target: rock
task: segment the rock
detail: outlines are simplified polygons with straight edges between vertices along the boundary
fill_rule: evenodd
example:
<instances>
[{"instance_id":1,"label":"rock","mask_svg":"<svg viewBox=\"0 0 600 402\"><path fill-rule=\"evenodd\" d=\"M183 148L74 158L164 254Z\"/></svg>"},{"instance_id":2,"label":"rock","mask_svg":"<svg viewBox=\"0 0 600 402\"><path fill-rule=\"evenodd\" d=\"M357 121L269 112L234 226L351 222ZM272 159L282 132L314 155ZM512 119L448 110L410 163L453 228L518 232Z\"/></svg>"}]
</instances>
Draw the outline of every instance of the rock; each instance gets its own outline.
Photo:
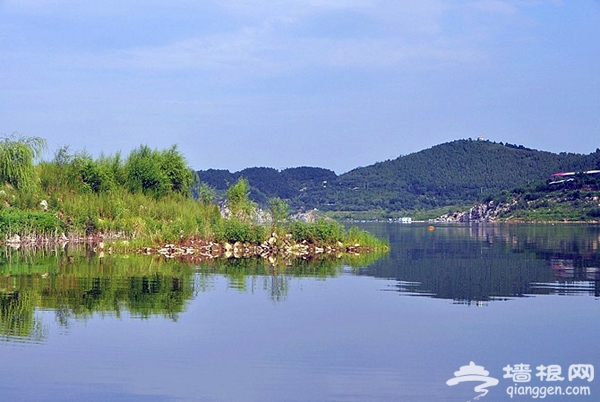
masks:
<instances>
[{"instance_id":1,"label":"rock","mask_svg":"<svg viewBox=\"0 0 600 402\"><path fill-rule=\"evenodd\" d=\"M467 211L454 213L443 215L435 221L448 222L461 222L465 223L474 222L491 222L495 221L496 217L501 210L502 209L495 205L492 200L488 203L480 204L473 207Z\"/></svg>"},{"instance_id":2,"label":"rock","mask_svg":"<svg viewBox=\"0 0 600 402\"><path fill-rule=\"evenodd\" d=\"M316 211L312 210L304 213L298 213L294 215L292 215L291 219L299 220L308 223L312 223L316 222L318 217L317 216Z\"/></svg>"},{"instance_id":3,"label":"rock","mask_svg":"<svg viewBox=\"0 0 600 402\"><path fill-rule=\"evenodd\" d=\"M17 244L21 243L21 238L18 234L14 234L14 235L10 237L10 238L6 240L7 243L12 244Z\"/></svg>"}]
</instances>

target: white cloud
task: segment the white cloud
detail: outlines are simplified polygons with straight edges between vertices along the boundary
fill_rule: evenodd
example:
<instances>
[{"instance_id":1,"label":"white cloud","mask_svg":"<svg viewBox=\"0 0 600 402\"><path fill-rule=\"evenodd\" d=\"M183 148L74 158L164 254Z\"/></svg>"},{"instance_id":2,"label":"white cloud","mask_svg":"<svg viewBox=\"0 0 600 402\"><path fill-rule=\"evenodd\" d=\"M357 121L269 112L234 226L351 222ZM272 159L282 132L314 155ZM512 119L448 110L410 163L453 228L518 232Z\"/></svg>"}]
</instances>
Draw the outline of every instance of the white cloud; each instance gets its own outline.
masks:
<instances>
[{"instance_id":1,"label":"white cloud","mask_svg":"<svg viewBox=\"0 0 600 402\"><path fill-rule=\"evenodd\" d=\"M492 36L506 29L506 21L518 20L522 8L543 0L523 0L519 2L496 0L476 0L465 2L441 0L222 0L212 4L229 20L224 29L207 33L191 32L185 37L169 41L154 40L158 45L137 46L128 48L122 46L106 47L93 54L79 52L72 56L67 48L63 53L55 52L51 57L58 62L93 69L139 69L149 71L170 71L189 70L208 73L231 79L292 73L305 68L343 68L364 69L417 68L453 65L472 65L487 59L486 41ZM328 16L347 10L363 16L379 28L377 34L342 38L329 36L317 31L307 36L293 34L294 29L310 20L318 14ZM4 2L12 7L49 8L82 8L87 13L111 11L125 15L140 4L124 1L82 2L73 0L8 0ZM189 12L197 12L211 3L203 2L202 7L190 0L172 2L173 6L182 7ZM489 26L491 20L485 16L503 15L503 25L498 31ZM144 4L144 13L158 12L165 6L157 7L158 1L153 0ZM469 23L458 27L447 24L450 18L456 26L467 14ZM546 0L545 4L555 1Z\"/></svg>"},{"instance_id":2,"label":"white cloud","mask_svg":"<svg viewBox=\"0 0 600 402\"><path fill-rule=\"evenodd\" d=\"M215 35L182 40L166 46L133 49L123 54L128 57L135 67L143 68L174 69L201 68L216 69L243 64L250 64L257 61L256 53L260 45L261 33L257 28L245 28L236 33Z\"/></svg>"},{"instance_id":3,"label":"white cloud","mask_svg":"<svg viewBox=\"0 0 600 402\"><path fill-rule=\"evenodd\" d=\"M132 49L119 54L115 67L119 67L155 70L182 70L197 69L222 73L240 73L252 75L267 75L290 72L298 69L320 67L383 69L414 64L421 66L440 64L474 62L481 58L476 50L458 41L441 37L426 41L398 38L364 38L342 39L320 38L277 38L277 33L267 29L245 28L236 33L195 38L160 47Z\"/></svg>"},{"instance_id":4,"label":"white cloud","mask_svg":"<svg viewBox=\"0 0 600 402\"><path fill-rule=\"evenodd\" d=\"M117 53L114 57L117 66L161 70L196 69L212 71L251 74L270 74L291 71L307 67L388 68L412 63L423 64L473 62L481 58L469 39L444 36L442 21L446 7L443 0L403 1L363 0L285 0L224 0L221 4L232 13L251 14L250 18L241 18L238 29L225 33L193 37L157 47L140 47ZM334 38L318 36L318 32L310 37L299 37L289 34L290 29L308 19L317 11L349 9L363 14L378 23L383 33L374 37Z\"/></svg>"}]
</instances>

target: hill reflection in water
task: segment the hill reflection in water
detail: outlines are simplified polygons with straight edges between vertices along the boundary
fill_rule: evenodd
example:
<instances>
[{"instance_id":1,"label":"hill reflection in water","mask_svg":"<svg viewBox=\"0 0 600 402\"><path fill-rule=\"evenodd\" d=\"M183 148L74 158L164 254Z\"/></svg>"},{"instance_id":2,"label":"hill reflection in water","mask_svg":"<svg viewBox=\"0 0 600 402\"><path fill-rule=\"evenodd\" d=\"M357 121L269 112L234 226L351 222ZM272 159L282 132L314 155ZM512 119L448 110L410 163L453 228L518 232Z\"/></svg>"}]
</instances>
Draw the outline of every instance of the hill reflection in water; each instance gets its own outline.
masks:
<instances>
[{"instance_id":1,"label":"hill reflection in water","mask_svg":"<svg viewBox=\"0 0 600 402\"><path fill-rule=\"evenodd\" d=\"M455 304L480 305L493 301L540 295L588 295L600 298L600 227L596 225L452 225L431 227L415 224L410 225L370 223L361 225L372 233L390 240L390 253L386 255L351 256L337 259L317 258L310 261L301 260L273 265L262 259L235 259L210 261L197 266L143 256L110 256L99 258L89 251L64 249L33 252L6 249L0 256L0 339L21 342L43 342L47 335L42 315L52 312L58 325L68 327L73 320L84 320L94 315L120 317L125 312L135 320L158 316L175 322L198 292L210 291L215 277L226 277L229 288L244 292L263 291L276 303L287 300L291 279L299 277L334 278L340 275L363 275L391 280L387 289L405 296L416 296L452 300Z\"/></svg>"},{"instance_id":2,"label":"hill reflection in water","mask_svg":"<svg viewBox=\"0 0 600 402\"><path fill-rule=\"evenodd\" d=\"M477 225L442 225L438 226L365 223L364 228L390 240L391 250L389 257L377 261L367 269L361 270L359 274L397 280L395 290L404 295L422 296L447 299L466 304L481 304L489 301L548 294L600 296L600 225L481 224Z\"/></svg>"}]
</instances>

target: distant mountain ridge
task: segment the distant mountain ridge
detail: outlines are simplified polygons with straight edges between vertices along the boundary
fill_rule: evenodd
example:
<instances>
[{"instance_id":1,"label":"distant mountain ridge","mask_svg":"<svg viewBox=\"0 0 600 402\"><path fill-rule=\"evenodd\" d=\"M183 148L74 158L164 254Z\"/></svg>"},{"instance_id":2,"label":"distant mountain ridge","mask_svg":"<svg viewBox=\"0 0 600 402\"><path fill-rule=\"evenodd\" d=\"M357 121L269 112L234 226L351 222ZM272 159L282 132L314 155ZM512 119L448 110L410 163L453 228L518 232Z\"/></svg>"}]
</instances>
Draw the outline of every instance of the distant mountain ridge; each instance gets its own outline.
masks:
<instances>
[{"instance_id":1,"label":"distant mountain ridge","mask_svg":"<svg viewBox=\"0 0 600 402\"><path fill-rule=\"evenodd\" d=\"M571 153L554 153L527 148L521 145L506 144L483 140L462 139L442 144L414 153L364 167L360 167L340 175L328 169L312 167L301 167L278 170L265 167L253 167L234 173L224 170L211 169L198 172L200 179L218 191L223 191L241 177L247 178L251 187L251 198L263 205L269 198L278 197L288 200L294 209L309 209L316 208L326 211L408 211L474 203L499 192L547 180L551 174L561 171L582 171L600 167L600 148L588 155Z\"/></svg>"},{"instance_id":2,"label":"distant mountain ridge","mask_svg":"<svg viewBox=\"0 0 600 402\"><path fill-rule=\"evenodd\" d=\"M291 201L296 206L299 198L306 193L312 194L326 183L335 181L338 177L334 171L316 167L297 167L285 169L281 171L267 167L250 167L234 173L227 170L208 169L197 172L201 181L207 184L218 192L223 192L240 178L244 178L248 180L251 190L250 198L263 205L271 198L277 197Z\"/></svg>"}]
</instances>

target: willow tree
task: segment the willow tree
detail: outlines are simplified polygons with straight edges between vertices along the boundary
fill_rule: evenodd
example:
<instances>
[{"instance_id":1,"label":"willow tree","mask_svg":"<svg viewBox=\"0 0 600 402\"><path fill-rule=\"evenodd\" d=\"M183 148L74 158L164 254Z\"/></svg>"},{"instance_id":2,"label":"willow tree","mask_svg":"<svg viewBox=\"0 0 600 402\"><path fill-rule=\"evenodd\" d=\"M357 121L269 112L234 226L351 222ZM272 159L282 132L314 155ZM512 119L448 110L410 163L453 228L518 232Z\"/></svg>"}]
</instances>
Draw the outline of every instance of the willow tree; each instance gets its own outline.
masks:
<instances>
[{"instance_id":1,"label":"willow tree","mask_svg":"<svg viewBox=\"0 0 600 402\"><path fill-rule=\"evenodd\" d=\"M0 182L7 183L20 190L27 191L35 189L38 183L38 179L34 165L34 161L41 156L41 154L46 147L46 143L45 139L38 137L29 137L13 135L0 139Z\"/></svg>"}]
</instances>

